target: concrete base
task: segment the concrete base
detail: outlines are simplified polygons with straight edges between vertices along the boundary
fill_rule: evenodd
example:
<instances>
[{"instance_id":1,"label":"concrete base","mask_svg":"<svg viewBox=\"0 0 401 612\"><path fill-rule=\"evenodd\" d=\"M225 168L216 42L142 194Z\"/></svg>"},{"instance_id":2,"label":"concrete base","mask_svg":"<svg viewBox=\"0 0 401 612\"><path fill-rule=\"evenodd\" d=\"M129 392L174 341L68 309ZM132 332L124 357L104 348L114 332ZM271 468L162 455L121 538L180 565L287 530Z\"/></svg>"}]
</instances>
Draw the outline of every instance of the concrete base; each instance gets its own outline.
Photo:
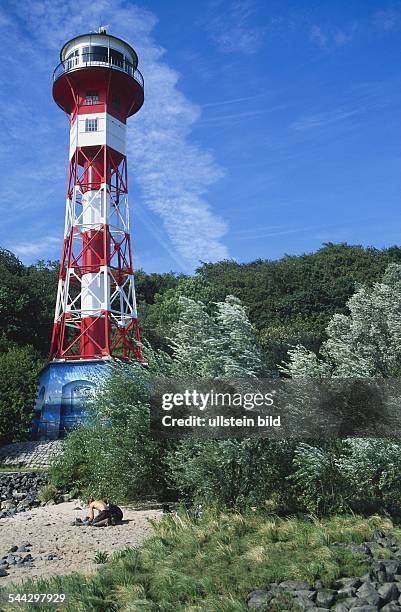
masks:
<instances>
[{"instance_id":1,"label":"concrete base","mask_svg":"<svg viewBox=\"0 0 401 612\"><path fill-rule=\"evenodd\" d=\"M48 440L62 438L67 431L77 425L86 416L85 412L88 400L92 396L99 384L109 372L109 363L101 360L87 361L51 362L42 370L39 376L38 398L35 409L33 423L33 438L40 440Z\"/></svg>"}]
</instances>

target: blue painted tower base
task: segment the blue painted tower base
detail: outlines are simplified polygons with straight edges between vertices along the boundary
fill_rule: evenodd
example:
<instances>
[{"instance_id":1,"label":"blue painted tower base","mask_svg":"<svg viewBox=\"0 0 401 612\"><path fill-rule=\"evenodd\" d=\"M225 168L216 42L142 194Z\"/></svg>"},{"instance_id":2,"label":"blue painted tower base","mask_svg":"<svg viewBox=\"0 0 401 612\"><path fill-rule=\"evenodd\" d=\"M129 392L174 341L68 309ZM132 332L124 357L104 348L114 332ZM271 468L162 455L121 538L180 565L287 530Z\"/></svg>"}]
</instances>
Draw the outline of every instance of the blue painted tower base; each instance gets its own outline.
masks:
<instances>
[{"instance_id":1,"label":"blue painted tower base","mask_svg":"<svg viewBox=\"0 0 401 612\"><path fill-rule=\"evenodd\" d=\"M34 412L33 427L33 437L37 439L57 439L64 436L66 432L76 426L85 418L88 400L94 393L109 371L109 362L101 360L89 361L49 362L41 372L39 378L38 397Z\"/></svg>"}]
</instances>

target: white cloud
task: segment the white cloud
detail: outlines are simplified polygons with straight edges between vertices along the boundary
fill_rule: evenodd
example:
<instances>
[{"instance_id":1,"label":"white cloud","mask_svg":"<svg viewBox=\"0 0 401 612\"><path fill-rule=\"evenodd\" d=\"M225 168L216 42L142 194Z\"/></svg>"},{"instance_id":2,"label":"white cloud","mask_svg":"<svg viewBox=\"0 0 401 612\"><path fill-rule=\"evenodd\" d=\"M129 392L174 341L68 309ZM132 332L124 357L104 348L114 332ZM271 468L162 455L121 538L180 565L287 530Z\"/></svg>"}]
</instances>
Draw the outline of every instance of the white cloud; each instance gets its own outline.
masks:
<instances>
[{"instance_id":1,"label":"white cloud","mask_svg":"<svg viewBox=\"0 0 401 612\"><path fill-rule=\"evenodd\" d=\"M318 113L300 118L291 124L290 128L296 131L308 131L314 129L321 128L344 121L350 117L360 113L365 109L345 110L341 109Z\"/></svg>"},{"instance_id":2,"label":"white cloud","mask_svg":"<svg viewBox=\"0 0 401 612\"><path fill-rule=\"evenodd\" d=\"M35 242L31 241L21 242L10 245L8 248L17 255L21 257L43 257L50 252L53 257L54 255L54 249L60 245L60 238L53 236L44 236Z\"/></svg>"},{"instance_id":3,"label":"white cloud","mask_svg":"<svg viewBox=\"0 0 401 612\"><path fill-rule=\"evenodd\" d=\"M238 52L247 55L252 55L260 49L263 39L263 29L250 24L252 18L256 10L255 4L254 0L236 0L228 3L220 0L214 0L206 13L206 17L203 23L204 27L209 33L212 39L222 51L227 53Z\"/></svg>"},{"instance_id":4,"label":"white cloud","mask_svg":"<svg viewBox=\"0 0 401 612\"><path fill-rule=\"evenodd\" d=\"M389 8L376 12L372 17L372 25L380 31L388 32L399 28L401 24L401 12L393 8Z\"/></svg>"},{"instance_id":5,"label":"white cloud","mask_svg":"<svg viewBox=\"0 0 401 612\"><path fill-rule=\"evenodd\" d=\"M157 45L153 38L152 31L156 23L156 17L151 13L123 0L116 0L111 4L105 0L99 0L92 5L78 5L72 0L36 0L22 4L15 0L13 7L35 41L27 53L27 61L38 55L42 55L44 67L49 71L51 63L57 64L58 50L65 41L76 35L96 28L103 23L110 23L110 33L128 40L139 53L139 67L145 76L145 104L138 115L130 119L128 134L128 156L131 184L134 180L141 187L143 202L160 217L171 244L170 249L176 252L174 257L184 269L191 270L201 261L214 261L228 257L228 251L222 240L227 228L223 220L212 211L207 200L207 192L210 185L223 176L223 170L218 166L211 153L190 142L191 127L200 117L200 109L189 101L176 87L180 75L162 59L164 50ZM154 239L165 245L160 239L158 232L153 232Z\"/></svg>"}]
</instances>

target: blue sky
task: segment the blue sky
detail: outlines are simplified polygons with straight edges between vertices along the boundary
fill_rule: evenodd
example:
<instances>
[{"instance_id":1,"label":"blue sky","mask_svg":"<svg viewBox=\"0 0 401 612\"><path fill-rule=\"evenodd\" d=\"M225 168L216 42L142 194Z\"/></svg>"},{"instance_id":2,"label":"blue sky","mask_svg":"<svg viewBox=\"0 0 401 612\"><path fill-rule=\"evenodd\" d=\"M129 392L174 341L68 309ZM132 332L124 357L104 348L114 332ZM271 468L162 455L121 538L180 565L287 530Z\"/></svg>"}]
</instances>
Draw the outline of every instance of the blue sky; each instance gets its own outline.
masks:
<instances>
[{"instance_id":1,"label":"blue sky","mask_svg":"<svg viewBox=\"0 0 401 612\"><path fill-rule=\"evenodd\" d=\"M71 0L29 0L25 2L4 0L0 6L0 25L3 53L1 84L0 245L16 252L25 263L60 257L63 229L68 147L68 122L51 98L51 78L61 44L75 35L107 24L110 33L128 40L137 50L145 80L145 106L129 123L128 163L129 167L131 222L136 266L151 271L191 272L200 262L233 258L242 262L314 250L327 241L354 243L382 247L400 243L401 231L401 77L400 73L401 3L390 0L276 0L207 0L201 3L181 0L132 2L120 0L97 0L93 8Z\"/></svg>"}]
</instances>

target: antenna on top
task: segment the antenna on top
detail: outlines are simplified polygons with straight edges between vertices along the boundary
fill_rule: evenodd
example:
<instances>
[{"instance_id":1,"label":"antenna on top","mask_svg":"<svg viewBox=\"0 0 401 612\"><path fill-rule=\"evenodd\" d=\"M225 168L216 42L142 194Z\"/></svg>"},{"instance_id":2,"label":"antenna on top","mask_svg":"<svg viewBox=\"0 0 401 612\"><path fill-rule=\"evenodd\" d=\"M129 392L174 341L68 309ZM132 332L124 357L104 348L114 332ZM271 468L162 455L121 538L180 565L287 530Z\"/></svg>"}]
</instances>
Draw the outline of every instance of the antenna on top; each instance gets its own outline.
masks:
<instances>
[{"instance_id":1,"label":"antenna on top","mask_svg":"<svg viewBox=\"0 0 401 612\"><path fill-rule=\"evenodd\" d=\"M99 26L98 31L99 34L106 34L107 32L108 25L101 25L103 26Z\"/></svg>"}]
</instances>

